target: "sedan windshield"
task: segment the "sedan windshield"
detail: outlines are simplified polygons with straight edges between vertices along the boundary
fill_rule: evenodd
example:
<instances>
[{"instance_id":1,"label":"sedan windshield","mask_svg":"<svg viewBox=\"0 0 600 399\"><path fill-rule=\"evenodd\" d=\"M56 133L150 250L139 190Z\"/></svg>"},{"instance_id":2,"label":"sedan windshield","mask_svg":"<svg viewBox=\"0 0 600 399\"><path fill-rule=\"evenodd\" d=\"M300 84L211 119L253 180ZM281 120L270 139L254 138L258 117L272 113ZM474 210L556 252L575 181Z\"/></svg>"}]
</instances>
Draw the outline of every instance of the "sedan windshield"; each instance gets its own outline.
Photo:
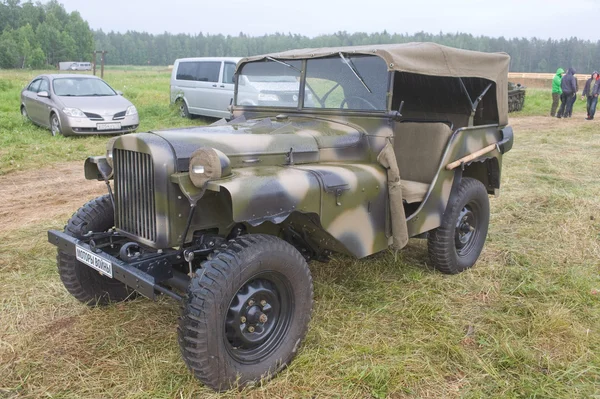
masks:
<instances>
[{"instance_id":1,"label":"sedan windshield","mask_svg":"<svg viewBox=\"0 0 600 399\"><path fill-rule=\"evenodd\" d=\"M76 78L62 78L54 79L53 82L54 93L59 96L75 96L79 97L88 96L115 96L117 94L110 86L100 79L78 77Z\"/></svg>"}]
</instances>

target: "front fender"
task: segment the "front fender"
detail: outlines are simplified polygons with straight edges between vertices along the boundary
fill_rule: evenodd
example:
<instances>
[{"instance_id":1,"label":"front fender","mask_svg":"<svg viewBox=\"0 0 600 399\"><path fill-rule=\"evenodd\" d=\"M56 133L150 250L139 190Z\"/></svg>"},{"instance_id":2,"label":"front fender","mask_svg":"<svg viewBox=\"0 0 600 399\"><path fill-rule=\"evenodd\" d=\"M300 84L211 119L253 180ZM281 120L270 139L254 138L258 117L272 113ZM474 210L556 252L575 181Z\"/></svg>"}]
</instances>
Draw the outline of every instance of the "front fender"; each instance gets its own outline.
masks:
<instances>
[{"instance_id":1,"label":"front fender","mask_svg":"<svg viewBox=\"0 0 600 399\"><path fill-rule=\"evenodd\" d=\"M293 166L276 166L254 167L236 169L230 178L212 181L207 184L207 190L222 192L226 191L231 200L233 221L237 223L248 223L254 227L268 221L278 225L283 222L294 212L318 215L322 229L342 247L346 252L359 258L375 253L388 247L387 219L387 178L385 169L379 165L336 163L322 163Z\"/></svg>"}]
</instances>

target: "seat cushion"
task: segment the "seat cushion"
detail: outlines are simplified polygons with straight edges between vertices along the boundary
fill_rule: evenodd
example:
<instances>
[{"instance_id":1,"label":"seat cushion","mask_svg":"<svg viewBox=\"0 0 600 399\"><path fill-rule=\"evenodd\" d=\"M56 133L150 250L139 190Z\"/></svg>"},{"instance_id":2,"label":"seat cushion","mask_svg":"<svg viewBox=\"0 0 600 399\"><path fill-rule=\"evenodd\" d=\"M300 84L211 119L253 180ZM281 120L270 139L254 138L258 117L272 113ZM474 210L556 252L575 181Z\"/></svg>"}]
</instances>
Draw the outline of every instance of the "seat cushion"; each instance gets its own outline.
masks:
<instances>
[{"instance_id":1,"label":"seat cushion","mask_svg":"<svg viewBox=\"0 0 600 399\"><path fill-rule=\"evenodd\" d=\"M408 203L422 202L426 195L430 185L428 184L415 181L405 180L401 180L402 195L404 200Z\"/></svg>"}]
</instances>

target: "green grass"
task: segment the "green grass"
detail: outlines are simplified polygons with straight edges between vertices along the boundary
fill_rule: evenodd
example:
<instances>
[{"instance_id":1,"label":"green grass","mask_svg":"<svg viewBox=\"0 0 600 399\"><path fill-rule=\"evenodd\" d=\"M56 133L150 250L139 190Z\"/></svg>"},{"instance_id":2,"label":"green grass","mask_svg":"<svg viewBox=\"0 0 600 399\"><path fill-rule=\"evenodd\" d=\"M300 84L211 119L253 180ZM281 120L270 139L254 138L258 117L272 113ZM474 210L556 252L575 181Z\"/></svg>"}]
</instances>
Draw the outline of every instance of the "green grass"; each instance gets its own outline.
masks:
<instances>
[{"instance_id":1,"label":"green grass","mask_svg":"<svg viewBox=\"0 0 600 399\"><path fill-rule=\"evenodd\" d=\"M550 89L526 89L526 97L524 107L522 111L511 113L510 116L522 116L545 115L549 116L552 102L552 94ZM581 112L585 113L586 109L586 101L581 101L581 91L580 91L576 102L574 105L574 113Z\"/></svg>"},{"instance_id":2,"label":"green grass","mask_svg":"<svg viewBox=\"0 0 600 399\"><path fill-rule=\"evenodd\" d=\"M19 112L21 90L32 78L42 73L53 73L57 71L28 71L0 70L0 153L0 175L17 170L23 170L58 161L81 160L90 155L102 154L108 138L104 136L80 137L52 137L50 131L23 120ZM206 120L202 118L190 120L182 119L174 108L169 105L169 90L170 72L164 68L141 67L110 70L105 71L105 80L116 90L120 90L138 109L140 120L139 132L175 126L185 126L207 124Z\"/></svg>"},{"instance_id":3,"label":"green grass","mask_svg":"<svg viewBox=\"0 0 600 399\"><path fill-rule=\"evenodd\" d=\"M361 261L337 255L329 264L310 263L315 285L315 309L308 336L295 361L275 379L261 387L217 395L193 379L181 360L176 340L177 304L167 298L154 303L144 299L100 309L89 309L68 296L56 273L55 248L46 242L46 229L62 227L70 213L44 218L30 225L0 231L0 397L105 398L327 397L348 398L589 398L600 396L600 186L597 156L600 151L599 125L571 120L558 123L548 118L517 118L511 114L516 136L514 149L504 157L501 197L491 199L492 219L485 249L475 268L456 276L445 276L430 269L424 241L413 240L399 253L385 252ZM3 133L1 151L9 147L13 157L24 151L19 170L36 166L28 157L51 163L98 153L103 147L103 139L50 138L48 132L21 123L18 116L6 116L2 123L12 127ZM116 72L106 77L116 89L138 93L134 101L143 114L144 129L185 123L168 109L168 77L150 72ZM526 115L545 115L549 104L526 101ZM28 77L16 75L13 85L18 89ZM19 138L21 134L39 138L41 144ZM16 169L3 154L2 165ZM535 92L527 100L543 97ZM37 144L41 151L30 151Z\"/></svg>"}]
</instances>

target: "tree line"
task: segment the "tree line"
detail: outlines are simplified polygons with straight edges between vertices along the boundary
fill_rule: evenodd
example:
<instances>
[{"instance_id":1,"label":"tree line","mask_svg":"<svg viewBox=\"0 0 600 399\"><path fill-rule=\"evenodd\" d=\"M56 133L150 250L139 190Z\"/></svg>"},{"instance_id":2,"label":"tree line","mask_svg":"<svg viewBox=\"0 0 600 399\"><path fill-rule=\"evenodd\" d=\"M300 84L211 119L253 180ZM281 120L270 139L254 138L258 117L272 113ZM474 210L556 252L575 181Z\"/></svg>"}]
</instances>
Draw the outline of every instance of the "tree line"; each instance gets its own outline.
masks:
<instances>
[{"instance_id":1,"label":"tree line","mask_svg":"<svg viewBox=\"0 0 600 399\"><path fill-rule=\"evenodd\" d=\"M44 4L29 1L21 4L20 0L0 0L0 68L41 68L56 64L61 61L89 60L94 47L94 36L88 24L77 11L67 13L63 6L56 0L52 0Z\"/></svg>"},{"instance_id":2,"label":"tree line","mask_svg":"<svg viewBox=\"0 0 600 399\"><path fill-rule=\"evenodd\" d=\"M216 56L247 56L282 51L296 48L420 42L433 42L457 48L488 52L507 52L511 57L511 71L526 72L555 72L558 67L567 68L571 66L582 72L591 71L600 67L600 41L594 42L574 38L557 40L532 38L496 38L460 33L433 34L422 32L414 34L403 34L383 32L377 33L354 33L342 32L310 38L302 35L277 33L256 37L249 36L243 33L233 36L202 34L174 34L166 33L154 35L140 32L108 33L99 30L94 32L96 49L108 50L107 60L109 64L126 65L171 65L176 58L189 57Z\"/></svg>"},{"instance_id":3,"label":"tree line","mask_svg":"<svg viewBox=\"0 0 600 399\"><path fill-rule=\"evenodd\" d=\"M600 68L600 40L595 42L580 39L496 38L460 33L445 33L434 34L422 32L411 34L389 33L385 31L377 33L356 33L340 32L311 38L303 35L277 33L261 36L249 36L241 32L236 36L217 34L153 34L131 31L125 33L93 31L77 11L68 13L57 0L51 0L45 3L15 0L0 0L0 68L39 68L56 65L61 61L91 61L93 50L107 50L106 63L114 65L171 65L176 58L211 56L247 56L282 51L295 48L341 46L417 42L433 42L457 48L489 52L507 52L511 57L511 71L526 72L554 72L559 67L566 68L573 67L581 73Z\"/></svg>"}]
</instances>

